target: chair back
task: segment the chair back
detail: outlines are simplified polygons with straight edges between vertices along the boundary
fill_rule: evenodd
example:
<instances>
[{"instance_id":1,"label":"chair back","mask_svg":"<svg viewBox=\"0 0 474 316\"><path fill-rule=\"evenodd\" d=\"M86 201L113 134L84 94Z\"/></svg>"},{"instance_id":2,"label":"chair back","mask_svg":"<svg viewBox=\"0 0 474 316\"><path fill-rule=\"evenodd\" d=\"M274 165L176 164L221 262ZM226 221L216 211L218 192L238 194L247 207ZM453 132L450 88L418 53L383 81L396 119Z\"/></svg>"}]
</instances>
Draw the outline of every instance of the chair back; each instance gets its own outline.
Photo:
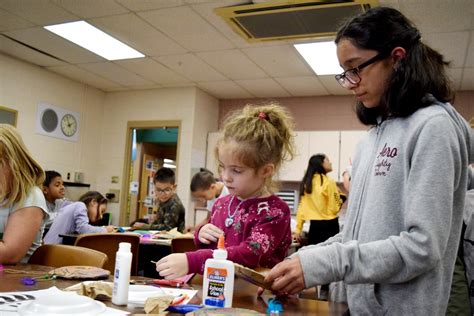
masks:
<instances>
[{"instance_id":1,"label":"chair back","mask_svg":"<svg viewBox=\"0 0 474 316\"><path fill-rule=\"evenodd\" d=\"M173 238L171 241L171 252L174 253L181 253L193 251L197 250L197 249L194 243L194 239L192 238Z\"/></svg>"},{"instance_id":2,"label":"chair back","mask_svg":"<svg viewBox=\"0 0 474 316\"><path fill-rule=\"evenodd\" d=\"M102 252L87 248L68 245L54 244L47 244L39 247L32 255L29 259L28 263L48 266L56 268L67 266L72 266L76 265L85 266L91 266L100 268L104 268L108 260L108 258L106 254Z\"/></svg>"},{"instance_id":3,"label":"chair back","mask_svg":"<svg viewBox=\"0 0 474 316\"><path fill-rule=\"evenodd\" d=\"M110 271L113 276L114 272L116 257L116 253L119 247L119 243L123 242L127 242L131 244L132 260L131 271L131 275L137 275L138 257L138 253L140 240L139 236L135 234L117 233L93 233L91 234L85 234L79 235L75 242L75 246L79 246L94 249L107 254L109 259L104 268Z\"/></svg>"}]
</instances>

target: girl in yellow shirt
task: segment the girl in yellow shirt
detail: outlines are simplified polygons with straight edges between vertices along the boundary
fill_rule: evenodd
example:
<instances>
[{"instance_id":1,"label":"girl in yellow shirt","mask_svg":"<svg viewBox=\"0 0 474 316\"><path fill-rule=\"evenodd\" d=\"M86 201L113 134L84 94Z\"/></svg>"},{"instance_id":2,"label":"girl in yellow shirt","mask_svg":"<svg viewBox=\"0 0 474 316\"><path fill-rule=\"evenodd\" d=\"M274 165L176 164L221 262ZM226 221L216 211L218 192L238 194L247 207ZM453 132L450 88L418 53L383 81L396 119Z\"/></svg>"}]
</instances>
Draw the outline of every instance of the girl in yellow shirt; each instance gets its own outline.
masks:
<instances>
[{"instance_id":1,"label":"girl in yellow shirt","mask_svg":"<svg viewBox=\"0 0 474 316\"><path fill-rule=\"evenodd\" d=\"M295 234L298 241L301 241L301 230L305 220L310 220L310 228L308 236L308 244L316 244L324 241L333 236L339 232L338 217L338 213L343 202L340 191L338 189L335 181L328 177L326 174L332 171L332 165L328 157L324 154L316 154L310 158L307 169L300 186L300 201L297 213L297 224Z\"/></svg>"}]
</instances>

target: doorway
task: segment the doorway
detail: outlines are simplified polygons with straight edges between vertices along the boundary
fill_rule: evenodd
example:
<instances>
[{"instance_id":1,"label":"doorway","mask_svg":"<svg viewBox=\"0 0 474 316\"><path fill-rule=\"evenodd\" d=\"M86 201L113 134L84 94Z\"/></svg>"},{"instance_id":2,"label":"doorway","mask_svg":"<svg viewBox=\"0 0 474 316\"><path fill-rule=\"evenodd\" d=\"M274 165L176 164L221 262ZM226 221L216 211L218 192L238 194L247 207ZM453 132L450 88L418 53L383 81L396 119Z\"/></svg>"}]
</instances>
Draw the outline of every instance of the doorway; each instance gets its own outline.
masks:
<instances>
[{"instance_id":1,"label":"doorway","mask_svg":"<svg viewBox=\"0 0 474 316\"><path fill-rule=\"evenodd\" d=\"M153 179L154 173L163 166L173 168L176 174L178 173L178 161L180 126L180 121L133 121L127 123L126 145L121 199L120 216L119 222L121 226L127 226L132 222L140 218L147 218L152 220L157 209L155 201Z\"/></svg>"}]
</instances>

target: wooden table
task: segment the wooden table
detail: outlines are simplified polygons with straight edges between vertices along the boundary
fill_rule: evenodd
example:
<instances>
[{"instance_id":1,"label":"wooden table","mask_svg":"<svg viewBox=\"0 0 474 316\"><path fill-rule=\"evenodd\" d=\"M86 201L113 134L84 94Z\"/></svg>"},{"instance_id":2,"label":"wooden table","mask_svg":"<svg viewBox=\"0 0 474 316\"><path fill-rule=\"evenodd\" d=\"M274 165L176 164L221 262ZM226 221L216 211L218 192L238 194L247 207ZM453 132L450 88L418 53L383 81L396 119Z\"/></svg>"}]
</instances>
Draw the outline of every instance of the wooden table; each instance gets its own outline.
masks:
<instances>
[{"instance_id":1,"label":"wooden table","mask_svg":"<svg viewBox=\"0 0 474 316\"><path fill-rule=\"evenodd\" d=\"M334 303L307 299L296 299L296 298L284 305L284 314L291 315L341 315L345 312L347 308L345 304ZM51 281L39 282L32 286L26 286L21 283L21 278L29 274L13 274L0 272L0 292L9 292L28 291L44 289L54 286L62 289L78 283L78 280L67 280L59 279ZM236 279L234 288L233 307L251 309L263 313L266 311L266 304L264 300L271 296L270 293L263 295L263 299L256 296L257 287L241 279ZM43 266L24 264L13 265L5 266L6 269L11 269L25 271L34 271L49 272L52 268ZM139 314L144 313L143 308L139 308L130 306L119 306L113 305L110 301L106 301L105 304L110 307L130 312L134 314ZM201 284L193 284L190 284L199 292L193 298L190 303L197 304L201 304L202 300L202 288ZM133 277L133 279L142 280L147 278L139 277ZM168 315L181 315L171 313Z\"/></svg>"}]
</instances>

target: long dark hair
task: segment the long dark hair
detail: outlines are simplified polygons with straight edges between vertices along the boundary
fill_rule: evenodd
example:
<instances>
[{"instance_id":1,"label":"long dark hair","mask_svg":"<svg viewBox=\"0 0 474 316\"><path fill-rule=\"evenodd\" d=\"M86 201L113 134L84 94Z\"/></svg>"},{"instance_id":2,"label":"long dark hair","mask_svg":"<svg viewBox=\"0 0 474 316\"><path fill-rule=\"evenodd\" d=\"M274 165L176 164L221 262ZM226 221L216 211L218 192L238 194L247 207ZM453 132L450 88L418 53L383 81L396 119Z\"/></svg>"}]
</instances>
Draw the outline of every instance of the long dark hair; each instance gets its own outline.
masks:
<instances>
[{"instance_id":1,"label":"long dark hair","mask_svg":"<svg viewBox=\"0 0 474 316\"><path fill-rule=\"evenodd\" d=\"M101 204L107 204L108 200L100 193L96 191L88 191L79 198L79 201L82 202L88 207L90 203L94 200L100 205Z\"/></svg>"},{"instance_id":2,"label":"long dark hair","mask_svg":"<svg viewBox=\"0 0 474 316\"><path fill-rule=\"evenodd\" d=\"M309 160L307 169L303 178L300 185L300 193L301 197L305 193L312 194L312 181L314 174L321 174L321 184L323 181L322 175L327 173L323 165L324 160L326 157L326 155L321 153L312 156Z\"/></svg>"},{"instance_id":3,"label":"long dark hair","mask_svg":"<svg viewBox=\"0 0 474 316\"><path fill-rule=\"evenodd\" d=\"M445 67L450 64L444 60L443 56L422 42L420 33L411 21L398 11L388 7L377 7L350 19L339 29L335 41L336 45L342 39L347 39L358 48L374 50L380 53L389 55L394 48L401 47L406 50L406 56L400 60L391 77L385 92L378 107L367 109L361 102L357 102L356 107L357 116L364 125L376 125L379 116L383 119L390 117L407 117L421 108L431 105L433 103L424 98L427 94L431 94L438 100L444 102L450 102L454 99L454 95L449 78L447 77Z\"/></svg>"}]
</instances>

